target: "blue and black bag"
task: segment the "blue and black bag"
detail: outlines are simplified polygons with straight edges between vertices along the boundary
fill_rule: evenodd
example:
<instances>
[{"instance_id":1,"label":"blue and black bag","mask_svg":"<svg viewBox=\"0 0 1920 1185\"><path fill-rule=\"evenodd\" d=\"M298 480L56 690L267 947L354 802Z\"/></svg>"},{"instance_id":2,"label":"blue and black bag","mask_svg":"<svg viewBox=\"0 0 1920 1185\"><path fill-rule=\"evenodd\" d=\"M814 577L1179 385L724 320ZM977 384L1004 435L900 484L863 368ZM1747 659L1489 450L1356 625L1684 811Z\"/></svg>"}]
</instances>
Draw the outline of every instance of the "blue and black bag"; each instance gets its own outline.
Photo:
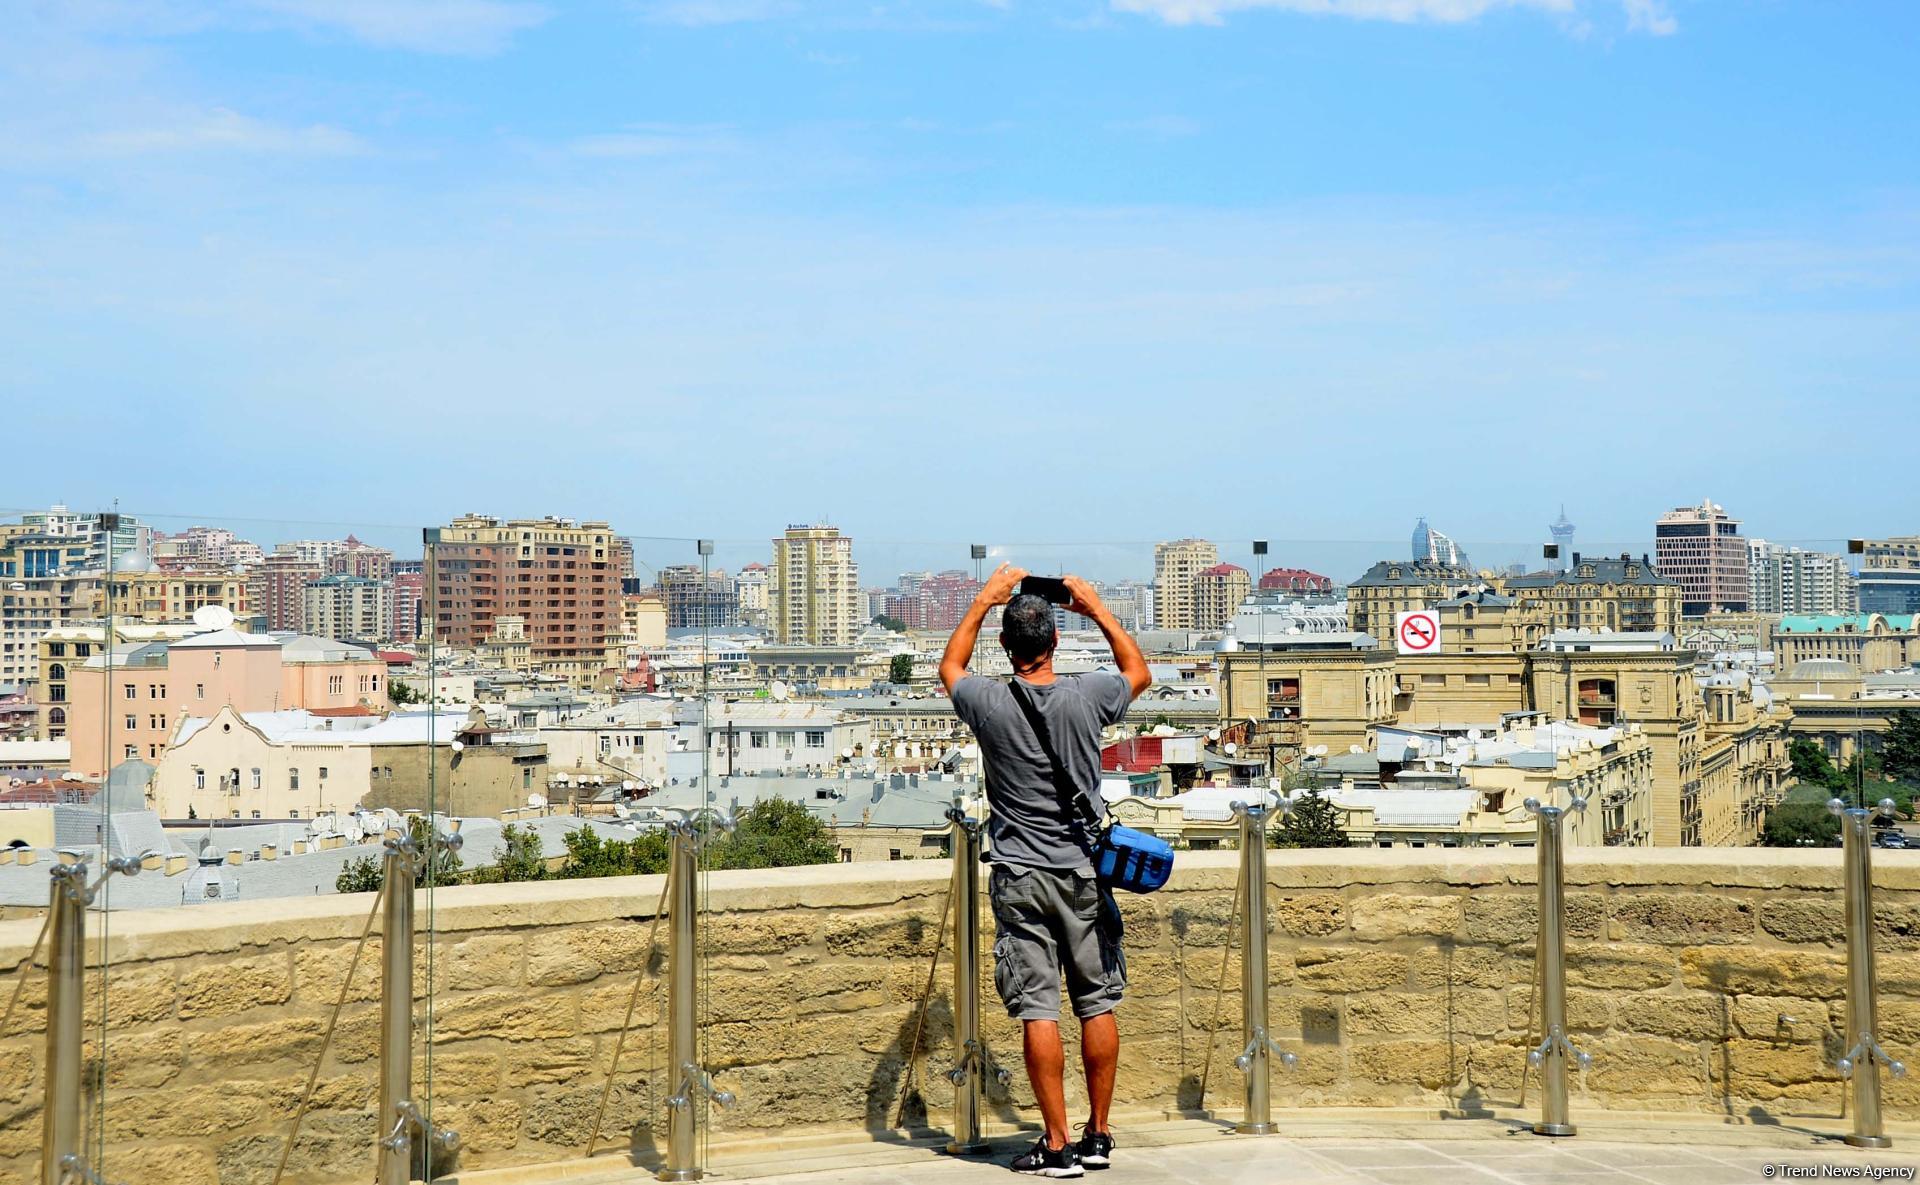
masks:
<instances>
[{"instance_id":1,"label":"blue and black bag","mask_svg":"<svg viewBox=\"0 0 1920 1185\"><path fill-rule=\"evenodd\" d=\"M1093 868L1101 882L1109 887L1137 893L1150 893L1164 886L1171 876L1175 851L1167 841L1142 831L1113 824L1102 825L1084 792L1071 784L1053 746L1047 724L1024 686L1016 677L1008 684L1050 765L1051 776L1057 791L1091 839Z\"/></svg>"}]
</instances>

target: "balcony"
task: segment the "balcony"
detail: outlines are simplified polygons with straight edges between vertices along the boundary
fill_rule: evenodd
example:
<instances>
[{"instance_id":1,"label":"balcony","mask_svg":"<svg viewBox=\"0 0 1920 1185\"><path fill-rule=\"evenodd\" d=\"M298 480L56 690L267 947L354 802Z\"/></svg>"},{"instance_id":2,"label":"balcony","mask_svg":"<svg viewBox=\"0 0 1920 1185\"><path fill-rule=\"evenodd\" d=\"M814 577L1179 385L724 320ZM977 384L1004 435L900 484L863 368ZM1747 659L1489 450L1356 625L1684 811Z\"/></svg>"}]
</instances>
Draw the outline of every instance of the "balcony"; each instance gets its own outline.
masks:
<instances>
[{"instance_id":1,"label":"balcony","mask_svg":"<svg viewBox=\"0 0 1920 1185\"><path fill-rule=\"evenodd\" d=\"M1854 1153L1829 1142L1847 1127L1831 1057L1846 962L1839 932L1840 861L1833 851L1620 852L1576 847L1567 860L1569 1001L1576 1038L1596 1060L1573 1084L1580 1138L1554 1145L1511 1134L1539 1097L1519 1098L1531 999L1535 854L1523 849L1289 852L1269 865L1276 912L1269 959L1275 1033L1302 1063L1274 1080L1286 1141L1223 1138L1217 1120L1239 1111L1237 973L1219 1000L1224 1039L1208 1042L1238 854L1185 852L1165 892L1122 900L1133 984L1120 1013L1123 1040L1116 1113L1126 1170L1147 1181L1186 1180L1203 1141L1208 1181L1258 1180L1284 1161L1289 1181L1413 1182L1435 1169L1472 1180L1488 1164L1505 1181L1729 1181L1746 1168L1793 1158L1908 1166L1906 1154ZM715 1168L739 1178L833 1168L833 1180L949 1180L932 1149L949 1119L951 929L942 923L952 867L942 859L712 873L704 895L704 1054L739 1105L712 1113ZM443 888L417 898L424 944L416 1010L432 1061L433 1121L461 1131L460 1182L640 1182L657 1162L664 1125L662 981L648 966L658 876ZM107 1087L97 1102L108 1180L195 1182L268 1180L351 961L372 898L358 894L121 912L109 927ZM378 973L361 961L287 1179L310 1184L367 1181L373 1146ZM46 1009L37 971L0 1046L18 1076L0 1138L0 1171L27 1179L36 1165L38 1077ZM990 1090L990 1125L1005 1152L1036 1113L1018 1066L1018 1033L986 991L986 1039L1016 1071L1011 1088ZM1882 1014L1920 1011L1920 961L1892 929L1882 936ZM1878 902L1890 927L1920 905L1920 864L1889 853L1876 868ZM630 999L636 999L600 1158L580 1159ZM40 926L33 918L0 923L0 967L20 968ZM1884 1103L1895 1124L1920 1123L1920 1096L1895 1086ZM44 865L0 868L0 889L44 881ZM174 882L156 871L127 884L146 895ZM1911 1057L1902 1029L1888 1051Z\"/></svg>"}]
</instances>

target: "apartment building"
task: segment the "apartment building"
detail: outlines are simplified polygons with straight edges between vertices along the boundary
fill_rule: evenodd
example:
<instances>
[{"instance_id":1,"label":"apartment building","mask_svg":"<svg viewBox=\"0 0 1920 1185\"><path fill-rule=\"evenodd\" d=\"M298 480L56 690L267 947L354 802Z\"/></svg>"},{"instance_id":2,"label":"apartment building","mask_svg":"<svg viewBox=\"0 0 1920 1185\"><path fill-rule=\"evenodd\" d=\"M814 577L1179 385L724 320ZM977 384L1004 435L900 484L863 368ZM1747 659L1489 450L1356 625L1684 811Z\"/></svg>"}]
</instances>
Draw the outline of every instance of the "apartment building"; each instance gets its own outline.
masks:
<instances>
[{"instance_id":1,"label":"apartment building","mask_svg":"<svg viewBox=\"0 0 1920 1185\"><path fill-rule=\"evenodd\" d=\"M38 641L37 675L33 682L37 737L48 741L67 737L68 713L72 698L69 672L103 650L108 634L107 622L100 620L77 620L50 628ZM132 649L150 642L176 642L205 631L203 627L189 621L154 623L116 617L111 624L115 643Z\"/></svg>"},{"instance_id":2,"label":"apartment building","mask_svg":"<svg viewBox=\"0 0 1920 1185\"><path fill-rule=\"evenodd\" d=\"M857 566L852 555L852 540L830 525L792 525L774 541L769 587L771 632L775 640L784 645L823 647L850 646L865 622Z\"/></svg>"},{"instance_id":3,"label":"apartment building","mask_svg":"<svg viewBox=\"0 0 1920 1185\"><path fill-rule=\"evenodd\" d=\"M1814 551L1771 543L1761 538L1747 541L1752 612L1768 615L1799 614L1845 614L1859 612L1858 584L1846 555Z\"/></svg>"},{"instance_id":4,"label":"apartment building","mask_svg":"<svg viewBox=\"0 0 1920 1185\"><path fill-rule=\"evenodd\" d=\"M1666 513L1655 524L1655 560L1660 574L1680 585L1683 616L1696 617L1720 611L1744 612L1750 608L1751 588L1746 541L1739 535L1739 522L1709 500L1696 507L1680 507Z\"/></svg>"},{"instance_id":5,"label":"apartment building","mask_svg":"<svg viewBox=\"0 0 1920 1185\"><path fill-rule=\"evenodd\" d=\"M391 580L336 573L310 583L303 590L303 617L309 632L319 637L374 642L391 640L394 633L394 592Z\"/></svg>"},{"instance_id":6,"label":"apartment building","mask_svg":"<svg viewBox=\"0 0 1920 1185\"><path fill-rule=\"evenodd\" d=\"M725 570L714 570L704 575L699 565L686 564L665 566L659 570L658 585L665 608L667 629L725 628L736 624L738 619L737 593Z\"/></svg>"},{"instance_id":7,"label":"apartment building","mask_svg":"<svg viewBox=\"0 0 1920 1185\"><path fill-rule=\"evenodd\" d=\"M1377 640L1391 641L1397 613L1425 608L1433 602L1456 595L1481 583L1476 573L1462 565L1386 560L1374 564L1360 577L1348 585L1348 609L1350 630L1371 635Z\"/></svg>"},{"instance_id":8,"label":"apartment building","mask_svg":"<svg viewBox=\"0 0 1920 1185\"><path fill-rule=\"evenodd\" d=\"M572 668L598 667L604 660L607 641L619 628L622 557L629 553L604 522L582 522L561 518L506 520L470 513L431 533L429 545L428 600L436 638L441 645L472 648L489 639L496 616L523 617L533 659L544 666L557 663Z\"/></svg>"},{"instance_id":9,"label":"apartment building","mask_svg":"<svg viewBox=\"0 0 1920 1185\"><path fill-rule=\"evenodd\" d=\"M1199 629L1195 595L1195 582L1200 573L1221 563L1217 547L1209 541L1190 538L1156 544L1155 550L1154 610L1156 627L1163 629Z\"/></svg>"},{"instance_id":10,"label":"apartment building","mask_svg":"<svg viewBox=\"0 0 1920 1185\"><path fill-rule=\"evenodd\" d=\"M392 564L393 602L393 629L392 640L397 644L408 645L417 641L423 628L422 609L425 597L425 577L422 560L396 561Z\"/></svg>"},{"instance_id":11,"label":"apartment building","mask_svg":"<svg viewBox=\"0 0 1920 1185\"><path fill-rule=\"evenodd\" d=\"M1210 630L1225 628L1248 597L1251 586L1251 578L1245 569L1229 563L1219 563L1203 569L1194 576L1192 584L1193 628Z\"/></svg>"},{"instance_id":12,"label":"apartment building","mask_svg":"<svg viewBox=\"0 0 1920 1185\"><path fill-rule=\"evenodd\" d=\"M1566 567L1509 578L1502 582L1505 591L1522 613L1533 615L1546 631L1571 630L1680 633L1682 612L1681 585L1661 573L1647 556L1596 557L1570 553Z\"/></svg>"},{"instance_id":13,"label":"apartment building","mask_svg":"<svg viewBox=\"0 0 1920 1185\"><path fill-rule=\"evenodd\" d=\"M202 607L222 607L241 619L251 613L251 586L247 575L225 570L188 569L174 570L157 569L137 572L117 571L94 598L91 616L127 617L154 623L187 621Z\"/></svg>"},{"instance_id":14,"label":"apartment building","mask_svg":"<svg viewBox=\"0 0 1920 1185\"><path fill-rule=\"evenodd\" d=\"M253 612L261 616L268 630L301 632L305 627L305 587L325 575L324 562L307 558L293 551L278 551L267 556L248 573L250 607Z\"/></svg>"}]
</instances>

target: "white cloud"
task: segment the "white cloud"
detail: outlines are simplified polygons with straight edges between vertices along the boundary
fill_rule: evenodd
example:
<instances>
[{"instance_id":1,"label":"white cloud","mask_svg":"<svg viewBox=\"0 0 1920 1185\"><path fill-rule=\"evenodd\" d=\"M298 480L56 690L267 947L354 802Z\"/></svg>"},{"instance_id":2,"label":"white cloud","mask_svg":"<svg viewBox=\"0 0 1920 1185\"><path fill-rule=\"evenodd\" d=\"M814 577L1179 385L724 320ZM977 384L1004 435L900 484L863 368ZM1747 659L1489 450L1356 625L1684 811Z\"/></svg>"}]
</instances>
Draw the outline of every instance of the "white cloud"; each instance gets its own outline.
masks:
<instances>
[{"instance_id":1,"label":"white cloud","mask_svg":"<svg viewBox=\"0 0 1920 1185\"><path fill-rule=\"evenodd\" d=\"M1262 9L1310 15L1406 23L1434 23L1449 24L1470 22L1498 9L1528 10L1557 17L1576 30L1584 25L1579 0L1110 0L1117 11L1155 16L1173 25L1221 24L1229 13ZM1626 13L1628 29L1663 37L1677 31L1677 23L1660 0L1617 0Z\"/></svg>"},{"instance_id":2,"label":"white cloud","mask_svg":"<svg viewBox=\"0 0 1920 1185\"><path fill-rule=\"evenodd\" d=\"M1668 36L1677 32L1677 22L1665 9L1660 0L1623 0L1630 30L1646 32L1655 36Z\"/></svg>"},{"instance_id":3,"label":"white cloud","mask_svg":"<svg viewBox=\"0 0 1920 1185\"><path fill-rule=\"evenodd\" d=\"M129 155L202 151L327 156L351 155L365 150L364 142L352 133L330 125L287 126L257 119L221 107L165 123L93 133L82 140L84 147L97 155Z\"/></svg>"},{"instance_id":4,"label":"white cloud","mask_svg":"<svg viewBox=\"0 0 1920 1185\"><path fill-rule=\"evenodd\" d=\"M544 6L514 0L248 0L252 8L320 28L339 31L376 47L455 55L486 56L502 51L516 34L544 23L551 14Z\"/></svg>"},{"instance_id":5,"label":"white cloud","mask_svg":"<svg viewBox=\"0 0 1920 1185\"><path fill-rule=\"evenodd\" d=\"M567 145L568 152L575 156L610 159L678 156L718 150L726 146L725 128L717 125L682 126L658 124L635 125L618 132L598 134L577 138Z\"/></svg>"},{"instance_id":6,"label":"white cloud","mask_svg":"<svg viewBox=\"0 0 1920 1185\"><path fill-rule=\"evenodd\" d=\"M698 27L763 21L796 14L800 9L789 0L646 0L634 6L643 19L656 23Z\"/></svg>"}]
</instances>

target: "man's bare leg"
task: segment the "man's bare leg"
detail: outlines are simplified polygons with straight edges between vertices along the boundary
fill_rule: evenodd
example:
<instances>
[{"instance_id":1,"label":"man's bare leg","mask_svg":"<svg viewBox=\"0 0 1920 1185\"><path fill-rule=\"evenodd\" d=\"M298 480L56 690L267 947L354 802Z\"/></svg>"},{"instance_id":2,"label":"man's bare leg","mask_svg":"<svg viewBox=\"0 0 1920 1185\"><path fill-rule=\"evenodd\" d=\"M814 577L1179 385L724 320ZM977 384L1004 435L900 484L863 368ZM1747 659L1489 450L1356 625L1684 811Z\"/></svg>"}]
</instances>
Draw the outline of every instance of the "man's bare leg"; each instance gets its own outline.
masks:
<instances>
[{"instance_id":1,"label":"man's bare leg","mask_svg":"<svg viewBox=\"0 0 1920 1185\"><path fill-rule=\"evenodd\" d=\"M1116 1078L1119 1038L1115 1016L1111 1011L1082 1021L1082 1055L1088 1090L1090 1132L1109 1133L1109 1114Z\"/></svg>"},{"instance_id":2,"label":"man's bare leg","mask_svg":"<svg viewBox=\"0 0 1920 1185\"><path fill-rule=\"evenodd\" d=\"M1023 1025L1023 1053L1028 1077L1042 1115L1048 1148L1061 1148L1069 1141L1063 1083L1064 1053L1058 1023L1054 1020L1026 1020ZM1108 1073L1108 1086L1110 1095L1112 1075Z\"/></svg>"}]
</instances>

